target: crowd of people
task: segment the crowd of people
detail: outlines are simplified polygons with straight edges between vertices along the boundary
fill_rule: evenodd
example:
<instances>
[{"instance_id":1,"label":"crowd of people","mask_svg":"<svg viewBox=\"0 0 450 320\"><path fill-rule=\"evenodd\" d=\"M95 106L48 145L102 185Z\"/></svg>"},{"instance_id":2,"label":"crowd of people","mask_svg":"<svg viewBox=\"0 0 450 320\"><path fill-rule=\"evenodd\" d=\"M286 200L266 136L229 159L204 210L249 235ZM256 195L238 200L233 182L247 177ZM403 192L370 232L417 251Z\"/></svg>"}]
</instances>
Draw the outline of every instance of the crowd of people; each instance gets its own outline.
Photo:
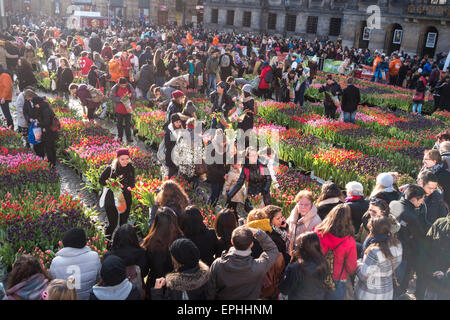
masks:
<instances>
[{"instance_id":1,"label":"crowd of people","mask_svg":"<svg viewBox=\"0 0 450 320\"><path fill-rule=\"evenodd\" d=\"M199 209L191 204L188 195L176 181L168 180L161 186L149 215L149 233L140 242L133 227L127 224L132 198L129 189L135 186L135 172L129 150L124 148L117 151L117 158L102 173L99 183L105 187L108 179L121 178L127 210L119 213L111 190L103 195L108 222L105 234L109 242L108 252L102 259L86 245L86 235L83 229L69 230L62 238L63 247L52 262L49 274L31 255L20 255L14 264L6 285L7 298L14 300L107 300L174 299L178 300L235 299L361 299L404 299L414 274L416 281L415 299L449 299L450 277L449 235L450 175L450 131L442 131L433 150L426 151L416 185L397 186L394 172L379 174L375 190L365 190L358 181L349 182L344 193L332 182L325 183L317 200L308 190L299 191L295 199L296 205L287 220L282 215L283 209L272 204L271 190L278 190L275 173L277 156L271 148L258 150L245 141L245 148L239 153L235 142L229 140L224 130L229 122L244 132L253 129L257 108L254 96L303 105L305 92L326 59L344 60L344 70L352 63L373 66L374 80L416 89L413 112L420 112L427 87L435 94L436 107L449 109L449 75L440 71L441 59L410 57L401 51L388 57L378 52L345 48L340 43L286 39L226 33L216 34L200 29L161 29L141 27L116 27L112 30L89 30L80 34L60 28L17 25L10 28L0 44L0 94L2 109L9 128L16 128L9 110L15 78L18 82L16 107L18 130L26 136L31 125L42 129L42 143L32 144L36 154L47 158L53 167L57 162L55 145L58 135L55 125L55 116L46 98L38 95L35 71L47 69L55 81L54 90L61 95L79 100L89 121L95 121L96 112L106 96L112 100L117 121L117 140L123 142L124 132L128 144L132 143L131 113L135 99L145 99L153 108L167 111L164 127L164 138L158 150L158 158L165 166L169 177L180 176L197 186L205 173L210 189L209 204L218 211L213 230L206 227ZM343 90L329 74L325 83L318 91L325 92L325 114L333 119L336 114L336 97L341 96L345 122L354 122L360 95L352 77L347 78L348 86ZM195 104L186 98L189 88L209 96L211 103L213 136L206 140L198 137L202 124L197 118ZM80 266L79 279L70 277L67 266ZM220 161L204 162L206 148L212 149L211 157ZM261 196L261 203L255 207L249 201L250 196ZM39 61L37 49L41 49L47 63L43 68ZM218 205L220 198L225 198L225 208ZM245 78L248 74L256 76L252 81Z\"/></svg>"}]
</instances>

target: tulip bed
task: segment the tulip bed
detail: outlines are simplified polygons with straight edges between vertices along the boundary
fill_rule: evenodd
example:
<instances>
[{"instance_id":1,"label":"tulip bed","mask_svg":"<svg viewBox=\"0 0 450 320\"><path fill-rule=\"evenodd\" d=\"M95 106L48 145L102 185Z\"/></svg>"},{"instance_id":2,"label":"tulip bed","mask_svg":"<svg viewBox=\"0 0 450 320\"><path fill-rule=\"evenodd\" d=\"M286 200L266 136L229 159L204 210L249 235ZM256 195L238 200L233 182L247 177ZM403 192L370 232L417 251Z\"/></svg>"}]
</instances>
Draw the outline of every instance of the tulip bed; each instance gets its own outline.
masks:
<instances>
[{"instance_id":1,"label":"tulip bed","mask_svg":"<svg viewBox=\"0 0 450 320\"><path fill-rule=\"evenodd\" d=\"M446 127L445 119L441 113L434 117L413 115L401 110L391 111L387 108L360 106L356 116L356 124L346 123L340 121L328 119L323 116L323 107L318 103L305 103L304 108L296 107L291 103L281 103L273 101L258 101L258 113L262 119L255 125L258 135L267 134L275 129L279 130L279 146L280 158L286 161L292 160L298 167L308 172L313 171L315 175L325 180L332 178L342 189L347 182L354 180L360 181L365 186L365 190L368 194L374 186L376 175L385 171L396 171L408 174L411 177L416 177L420 169L424 151L432 147L436 139L436 135ZM338 109L336 113L340 114L342 110Z\"/></svg>"},{"instance_id":2,"label":"tulip bed","mask_svg":"<svg viewBox=\"0 0 450 320\"><path fill-rule=\"evenodd\" d=\"M413 103L412 98L414 94L414 90L385 84L375 83L362 79L354 79L355 86L359 88L361 93L361 104L373 106L382 106L405 111L411 111ZM305 96L311 100L324 101L324 93L319 93L319 89L322 84L326 83L326 73L320 72L316 76L312 84L305 92ZM433 107L433 98L430 96L426 96L422 111L429 114L432 113ZM346 77L339 75L333 75L333 79L343 88L345 88L347 84Z\"/></svg>"}]
</instances>

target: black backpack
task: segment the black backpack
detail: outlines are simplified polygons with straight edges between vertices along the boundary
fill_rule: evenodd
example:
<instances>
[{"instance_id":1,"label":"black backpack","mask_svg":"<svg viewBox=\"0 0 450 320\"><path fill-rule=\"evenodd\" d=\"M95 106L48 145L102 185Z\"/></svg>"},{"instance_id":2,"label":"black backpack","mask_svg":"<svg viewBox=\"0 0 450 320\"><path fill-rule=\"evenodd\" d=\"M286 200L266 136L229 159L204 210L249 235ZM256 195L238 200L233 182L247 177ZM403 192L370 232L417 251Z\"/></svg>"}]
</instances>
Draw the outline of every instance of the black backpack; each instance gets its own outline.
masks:
<instances>
[{"instance_id":1,"label":"black backpack","mask_svg":"<svg viewBox=\"0 0 450 320\"><path fill-rule=\"evenodd\" d=\"M265 76L264 81L269 84L272 83L273 79L273 72L271 67L267 72Z\"/></svg>"}]
</instances>

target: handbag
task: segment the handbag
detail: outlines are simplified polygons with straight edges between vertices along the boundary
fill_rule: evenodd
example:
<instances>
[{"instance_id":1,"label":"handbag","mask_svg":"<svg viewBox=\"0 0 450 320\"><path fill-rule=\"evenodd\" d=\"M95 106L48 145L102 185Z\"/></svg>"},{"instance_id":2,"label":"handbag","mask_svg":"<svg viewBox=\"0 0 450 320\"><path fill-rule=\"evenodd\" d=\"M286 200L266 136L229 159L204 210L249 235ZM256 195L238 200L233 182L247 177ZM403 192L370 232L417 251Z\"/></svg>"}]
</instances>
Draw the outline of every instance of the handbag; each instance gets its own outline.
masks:
<instances>
[{"instance_id":1,"label":"handbag","mask_svg":"<svg viewBox=\"0 0 450 320\"><path fill-rule=\"evenodd\" d=\"M419 102L424 100L424 92L415 92L413 96L413 101L415 102Z\"/></svg>"}]
</instances>

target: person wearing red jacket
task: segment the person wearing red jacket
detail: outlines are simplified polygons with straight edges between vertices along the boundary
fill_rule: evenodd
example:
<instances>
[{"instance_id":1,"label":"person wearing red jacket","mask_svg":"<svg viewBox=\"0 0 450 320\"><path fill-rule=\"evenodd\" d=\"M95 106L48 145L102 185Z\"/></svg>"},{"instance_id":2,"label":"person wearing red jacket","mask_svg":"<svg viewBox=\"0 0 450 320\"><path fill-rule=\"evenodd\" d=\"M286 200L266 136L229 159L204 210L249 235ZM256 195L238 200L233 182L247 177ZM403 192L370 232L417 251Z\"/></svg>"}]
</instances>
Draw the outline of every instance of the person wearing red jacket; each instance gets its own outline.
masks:
<instances>
[{"instance_id":1,"label":"person wearing red jacket","mask_svg":"<svg viewBox=\"0 0 450 320\"><path fill-rule=\"evenodd\" d=\"M264 62L263 67L263 68L259 77L260 79L259 88L258 86L259 92L259 96L264 96L264 98L269 99L270 99L270 93L269 95L270 90L269 89L270 85L271 84L266 82L266 76L269 71L271 68L268 62Z\"/></svg>"},{"instance_id":2,"label":"person wearing red jacket","mask_svg":"<svg viewBox=\"0 0 450 320\"><path fill-rule=\"evenodd\" d=\"M121 76L125 78L130 82L130 76L132 68L132 66L129 56L128 58L128 53L125 51L123 51L119 61L120 62L121 70Z\"/></svg>"},{"instance_id":3,"label":"person wearing red jacket","mask_svg":"<svg viewBox=\"0 0 450 320\"><path fill-rule=\"evenodd\" d=\"M353 237L355 233L351 217L351 207L347 204L339 204L333 208L324 220L316 227L315 231L319 237L323 253L325 256L330 249L333 253L334 259L332 274L332 278L335 285L335 290L328 289L326 296L326 300L341 300L345 297L347 286L347 281L351 279L348 277L352 275L356 272L357 266L357 256L356 243Z\"/></svg>"},{"instance_id":4,"label":"person wearing red jacket","mask_svg":"<svg viewBox=\"0 0 450 320\"><path fill-rule=\"evenodd\" d=\"M115 111L117 120L118 137L118 141L122 142L123 133L124 129L123 124L125 121L125 132L127 139L128 144L133 142L131 135L131 112L125 107L124 100L129 100L131 105L136 99L136 95L135 91L131 85L126 78L121 77L118 82L111 90L110 97L115 107ZM128 99L124 97L128 95Z\"/></svg>"},{"instance_id":5,"label":"person wearing red jacket","mask_svg":"<svg viewBox=\"0 0 450 320\"><path fill-rule=\"evenodd\" d=\"M81 69L81 74L83 77L87 77L92 65L94 64L92 60L88 58L88 52L84 51L81 53L81 57L79 61L79 65Z\"/></svg>"}]
</instances>

